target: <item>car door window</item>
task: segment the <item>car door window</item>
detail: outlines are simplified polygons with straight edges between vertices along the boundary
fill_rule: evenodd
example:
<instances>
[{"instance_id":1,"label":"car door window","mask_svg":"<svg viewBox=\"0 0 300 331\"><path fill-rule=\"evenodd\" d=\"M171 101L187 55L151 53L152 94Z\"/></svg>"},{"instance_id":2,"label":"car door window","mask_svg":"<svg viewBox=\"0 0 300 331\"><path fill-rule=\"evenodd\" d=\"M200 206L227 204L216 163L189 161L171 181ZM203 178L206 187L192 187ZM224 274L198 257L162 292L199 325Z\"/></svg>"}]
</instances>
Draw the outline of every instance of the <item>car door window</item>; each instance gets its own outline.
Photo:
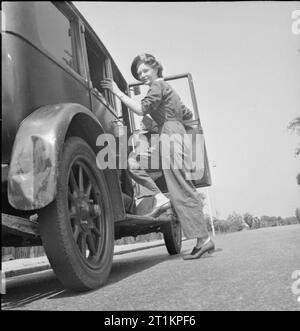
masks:
<instances>
[{"instance_id":1,"label":"car door window","mask_svg":"<svg viewBox=\"0 0 300 331\"><path fill-rule=\"evenodd\" d=\"M193 113L193 117L190 120L195 119L195 112L194 108L191 94L189 86L189 82L187 78L182 78L180 79L176 79L167 81L171 86L178 94L181 100L186 107Z\"/></svg>"},{"instance_id":2,"label":"car door window","mask_svg":"<svg viewBox=\"0 0 300 331\"><path fill-rule=\"evenodd\" d=\"M108 90L102 90L100 86L101 80L108 78L112 78L112 72L110 62L108 58L101 52L101 50L93 40L89 33L85 33L85 41L87 53L90 76L93 88L97 90L97 92L101 92L104 96L109 105L115 110L116 108L116 99L114 95Z\"/></svg>"},{"instance_id":3,"label":"car door window","mask_svg":"<svg viewBox=\"0 0 300 331\"><path fill-rule=\"evenodd\" d=\"M36 18L37 30L41 46L58 60L62 62L69 67L78 72L78 67L76 59L74 40L72 40L71 25L70 21L55 5L50 2L35 2L35 8L37 13Z\"/></svg>"}]
</instances>

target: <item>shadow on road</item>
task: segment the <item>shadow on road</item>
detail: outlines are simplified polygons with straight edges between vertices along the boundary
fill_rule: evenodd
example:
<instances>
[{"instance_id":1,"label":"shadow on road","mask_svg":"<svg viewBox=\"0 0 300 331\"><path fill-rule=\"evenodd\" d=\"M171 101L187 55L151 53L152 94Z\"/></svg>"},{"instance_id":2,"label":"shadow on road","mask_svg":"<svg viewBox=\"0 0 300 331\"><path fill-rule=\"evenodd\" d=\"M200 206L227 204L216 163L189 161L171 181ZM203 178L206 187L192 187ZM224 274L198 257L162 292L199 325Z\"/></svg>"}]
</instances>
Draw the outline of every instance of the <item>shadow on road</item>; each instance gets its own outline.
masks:
<instances>
[{"instance_id":1,"label":"shadow on road","mask_svg":"<svg viewBox=\"0 0 300 331\"><path fill-rule=\"evenodd\" d=\"M92 291L84 292L77 292L66 290L56 277L53 271L45 271L24 277L28 279L22 280L22 284L18 284L15 286L8 287L7 294L2 295L1 304L3 310L23 308L30 303L43 299L53 299L75 297L85 295L95 291L101 291L101 288ZM111 272L107 282L103 287L116 283L136 273L141 272L167 260L177 259L181 259L180 255L171 256L167 254L158 254L150 256L129 256L124 257L120 260L114 260Z\"/></svg>"},{"instance_id":2,"label":"shadow on road","mask_svg":"<svg viewBox=\"0 0 300 331\"><path fill-rule=\"evenodd\" d=\"M1 309L16 309L21 308L31 303L44 298L49 298L53 295L57 294L63 291L65 291L62 285L58 280L52 270L41 272L35 274L27 275L22 277L22 281L19 283L7 286L7 294L1 295Z\"/></svg>"},{"instance_id":3,"label":"shadow on road","mask_svg":"<svg viewBox=\"0 0 300 331\"><path fill-rule=\"evenodd\" d=\"M26 305L42 299L54 299L74 297L86 295L95 291L101 291L101 288L92 291L84 292L77 292L66 290L56 277L52 270L42 272L25 276L21 284L8 288L6 295L2 295L2 309L8 310L11 309L26 308ZM119 257L114 259L111 272L107 282L102 288L119 282L135 274L151 268L160 263L176 259L182 259L181 255L175 255L171 256L167 253L160 253L162 254L144 255L138 255L129 254L120 258ZM207 254L201 258L212 258L215 256ZM184 250L181 254L189 253L189 251ZM219 247L215 252L222 251ZM182 263L190 263L187 261L182 261Z\"/></svg>"},{"instance_id":4,"label":"shadow on road","mask_svg":"<svg viewBox=\"0 0 300 331\"><path fill-rule=\"evenodd\" d=\"M165 261L174 259L181 258L180 255L171 256L167 254L158 254L151 256L139 256L127 257L121 260L114 261L110 275L106 284L102 288L106 286L112 285L135 274L151 268L156 265ZM94 291L101 291L101 288L95 290L82 293L67 291L67 290L63 292L53 296L49 299L65 298L70 297L81 296L90 293Z\"/></svg>"}]
</instances>

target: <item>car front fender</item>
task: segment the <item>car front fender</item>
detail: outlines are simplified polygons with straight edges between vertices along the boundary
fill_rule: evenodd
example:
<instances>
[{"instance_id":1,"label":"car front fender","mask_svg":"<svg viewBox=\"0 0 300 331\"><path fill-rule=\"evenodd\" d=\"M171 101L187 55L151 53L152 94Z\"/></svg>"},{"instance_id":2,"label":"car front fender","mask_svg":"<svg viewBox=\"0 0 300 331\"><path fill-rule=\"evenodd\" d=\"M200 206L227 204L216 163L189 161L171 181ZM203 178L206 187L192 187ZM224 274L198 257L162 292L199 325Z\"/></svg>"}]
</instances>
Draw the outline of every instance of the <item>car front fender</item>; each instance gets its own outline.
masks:
<instances>
[{"instance_id":1,"label":"car front fender","mask_svg":"<svg viewBox=\"0 0 300 331\"><path fill-rule=\"evenodd\" d=\"M58 163L63 144L66 137L71 128L72 133L83 137L96 153L96 140L98 135L105 132L94 114L87 108L79 104L71 103L63 103L65 104L48 105L40 108L33 112L26 118L21 123L14 142L8 174L8 200L13 207L20 210L33 210L43 208L54 200L56 195ZM120 203L120 208L115 211L115 219L123 218L123 208L120 186L117 171L113 170L108 171L104 170L106 179L110 183L108 186L111 191L112 198Z\"/></svg>"}]
</instances>

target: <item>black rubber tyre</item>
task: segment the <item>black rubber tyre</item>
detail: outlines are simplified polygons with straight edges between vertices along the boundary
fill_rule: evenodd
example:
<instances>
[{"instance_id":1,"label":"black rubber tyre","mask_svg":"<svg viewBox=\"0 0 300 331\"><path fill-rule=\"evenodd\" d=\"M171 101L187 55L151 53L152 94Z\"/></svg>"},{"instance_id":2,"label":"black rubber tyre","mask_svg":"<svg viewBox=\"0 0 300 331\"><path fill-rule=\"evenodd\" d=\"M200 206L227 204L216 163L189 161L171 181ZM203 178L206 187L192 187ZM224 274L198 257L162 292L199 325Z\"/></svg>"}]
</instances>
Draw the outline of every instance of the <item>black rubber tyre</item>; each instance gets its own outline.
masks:
<instances>
[{"instance_id":1,"label":"black rubber tyre","mask_svg":"<svg viewBox=\"0 0 300 331\"><path fill-rule=\"evenodd\" d=\"M58 278L65 287L72 290L83 291L97 288L104 284L110 273L113 259L114 241L114 226L112 210L104 174L96 167L96 155L86 142L78 137L71 137L66 141L59 161L57 183L57 199L44 209L40 216L40 232L44 248L51 265Z\"/></svg>"},{"instance_id":2,"label":"black rubber tyre","mask_svg":"<svg viewBox=\"0 0 300 331\"><path fill-rule=\"evenodd\" d=\"M163 234L166 247L169 254L172 255L179 254L181 250L182 242L182 228L180 223L177 219L164 225L164 227Z\"/></svg>"}]
</instances>

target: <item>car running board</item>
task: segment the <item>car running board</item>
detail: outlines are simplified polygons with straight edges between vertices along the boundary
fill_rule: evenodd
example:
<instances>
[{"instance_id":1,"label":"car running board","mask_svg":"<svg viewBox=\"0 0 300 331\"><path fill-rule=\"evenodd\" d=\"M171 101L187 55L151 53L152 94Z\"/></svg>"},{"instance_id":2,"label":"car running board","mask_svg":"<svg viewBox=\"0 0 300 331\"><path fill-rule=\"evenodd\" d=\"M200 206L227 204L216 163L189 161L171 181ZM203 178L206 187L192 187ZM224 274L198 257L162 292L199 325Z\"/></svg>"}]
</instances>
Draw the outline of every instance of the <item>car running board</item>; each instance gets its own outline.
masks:
<instances>
[{"instance_id":1,"label":"car running board","mask_svg":"<svg viewBox=\"0 0 300 331\"><path fill-rule=\"evenodd\" d=\"M30 237L38 237L39 233L38 222L32 220L17 216L1 213L1 217L2 221L1 223L2 227L2 231L10 233L16 235L26 235Z\"/></svg>"},{"instance_id":2,"label":"car running board","mask_svg":"<svg viewBox=\"0 0 300 331\"><path fill-rule=\"evenodd\" d=\"M172 221L176 219L175 215L172 213L164 213L156 217L151 217L147 216L130 214L126 214L126 220L147 221L156 222L168 222Z\"/></svg>"}]
</instances>

